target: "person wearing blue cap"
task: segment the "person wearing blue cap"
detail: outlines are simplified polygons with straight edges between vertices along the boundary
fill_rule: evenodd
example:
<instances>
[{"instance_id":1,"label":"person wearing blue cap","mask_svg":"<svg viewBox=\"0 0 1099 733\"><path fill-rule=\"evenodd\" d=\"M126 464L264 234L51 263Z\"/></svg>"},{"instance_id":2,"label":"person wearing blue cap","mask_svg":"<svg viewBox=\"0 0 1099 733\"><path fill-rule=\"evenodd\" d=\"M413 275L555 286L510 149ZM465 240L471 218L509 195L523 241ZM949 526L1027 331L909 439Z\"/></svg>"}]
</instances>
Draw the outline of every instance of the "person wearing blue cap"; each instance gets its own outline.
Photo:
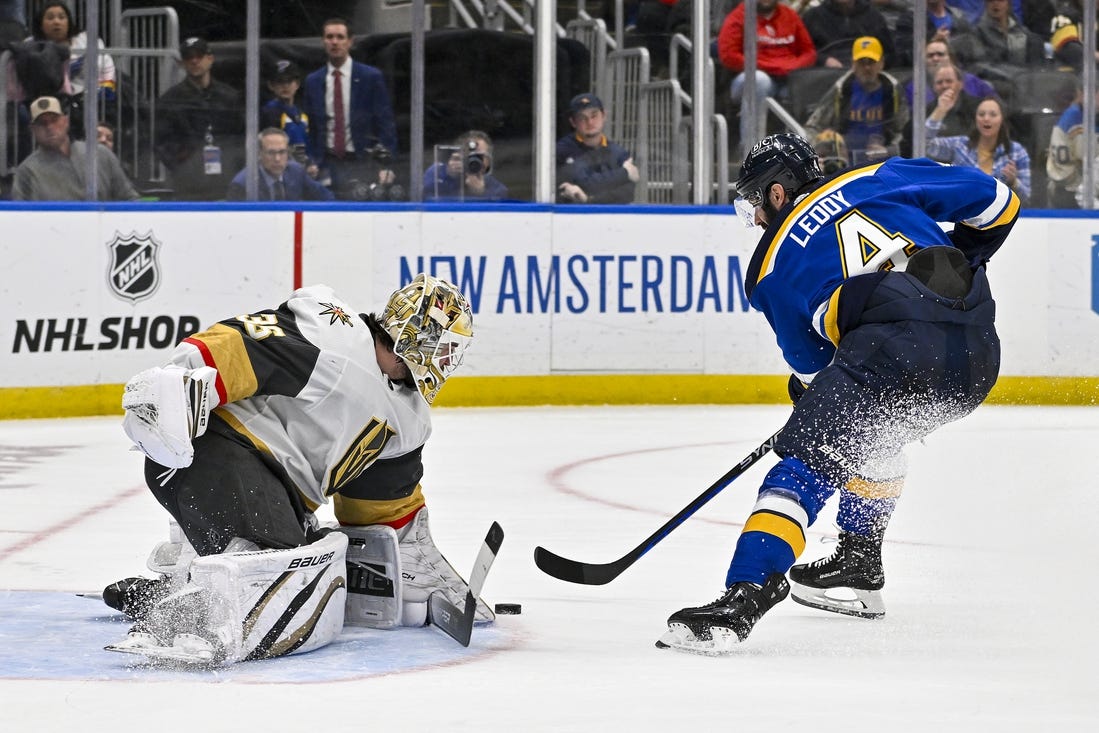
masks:
<instances>
[{"instance_id":1,"label":"person wearing blue cap","mask_svg":"<svg viewBox=\"0 0 1099 733\"><path fill-rule=\"evenodd\" d=\"M609 141L603 132L606 116L602 101L591 92L575 96L569 103L569 117L574 133L558 139L556 149L558 203L632 203L640 173L629 152L619 145Z\"/></svg>"}]
</instances>

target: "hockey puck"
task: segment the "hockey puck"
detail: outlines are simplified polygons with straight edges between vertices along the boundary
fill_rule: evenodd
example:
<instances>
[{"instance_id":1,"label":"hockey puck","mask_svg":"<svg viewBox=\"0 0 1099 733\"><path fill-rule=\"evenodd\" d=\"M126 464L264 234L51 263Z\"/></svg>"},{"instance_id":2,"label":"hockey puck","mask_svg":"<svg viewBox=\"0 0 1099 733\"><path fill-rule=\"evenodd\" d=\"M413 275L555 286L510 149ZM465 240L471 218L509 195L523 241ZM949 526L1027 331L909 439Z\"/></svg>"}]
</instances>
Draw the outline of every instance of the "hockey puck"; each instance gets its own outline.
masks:
<instances>
[{"instance_id":1,"label":"hockey puck","mask_svg":"<svg viewBox=\"0 0 1099 733\"><path fill-rule=\"evenodd\" d=\"M516 615L521 614L522 609L521 604L511 603L497 603L495 606L495 613L503 615Z\"/></svg>"}]
</instances>

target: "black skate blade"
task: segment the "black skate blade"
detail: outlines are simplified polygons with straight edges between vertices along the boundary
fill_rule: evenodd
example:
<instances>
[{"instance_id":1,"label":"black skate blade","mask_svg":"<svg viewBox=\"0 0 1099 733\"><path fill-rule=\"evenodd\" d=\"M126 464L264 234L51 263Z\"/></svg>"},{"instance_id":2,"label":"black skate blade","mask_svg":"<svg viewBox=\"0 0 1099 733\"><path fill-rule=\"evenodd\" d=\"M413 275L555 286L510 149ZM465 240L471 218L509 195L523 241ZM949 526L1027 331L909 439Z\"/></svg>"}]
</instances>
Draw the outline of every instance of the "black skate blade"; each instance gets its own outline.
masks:
<instances>
[{"instance_id":1,"label":"black skate blade","mask_svg":"<svg viewBox=\"0 0 1099 733\"><path fill-rule=\"evenodd\" d=\"M103 600L102 592L78 592L74 594L78 597L101 601Z\"/></svg>"}]
</instances>

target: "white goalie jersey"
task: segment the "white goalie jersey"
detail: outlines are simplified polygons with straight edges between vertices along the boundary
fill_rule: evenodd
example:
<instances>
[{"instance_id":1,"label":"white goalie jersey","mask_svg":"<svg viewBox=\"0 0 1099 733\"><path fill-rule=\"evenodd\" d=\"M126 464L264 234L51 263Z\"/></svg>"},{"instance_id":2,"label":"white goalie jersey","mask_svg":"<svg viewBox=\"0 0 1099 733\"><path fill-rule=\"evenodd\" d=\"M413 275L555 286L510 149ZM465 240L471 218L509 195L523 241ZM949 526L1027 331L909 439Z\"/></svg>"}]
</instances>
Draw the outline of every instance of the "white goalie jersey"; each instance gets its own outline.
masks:
<instances>
[{"instance_id":1,"label":"white goalie jersey","mask_svg":"<svg viewBox=\"0 0 1099 733\"><path fill-rule=\"evenodd\" d=\"M376 460L403 456L423 446L431 432L429 407L415 389L391 383L377 364L373 337L364 319L324 285L299 289L280 307L227 319L182 341L170 357L171 363L190 370L205 366L217 369L215 415L284 467L304 499L315 505L326 503L329 497L352 484Z\"/></svg>"}]
</instances>

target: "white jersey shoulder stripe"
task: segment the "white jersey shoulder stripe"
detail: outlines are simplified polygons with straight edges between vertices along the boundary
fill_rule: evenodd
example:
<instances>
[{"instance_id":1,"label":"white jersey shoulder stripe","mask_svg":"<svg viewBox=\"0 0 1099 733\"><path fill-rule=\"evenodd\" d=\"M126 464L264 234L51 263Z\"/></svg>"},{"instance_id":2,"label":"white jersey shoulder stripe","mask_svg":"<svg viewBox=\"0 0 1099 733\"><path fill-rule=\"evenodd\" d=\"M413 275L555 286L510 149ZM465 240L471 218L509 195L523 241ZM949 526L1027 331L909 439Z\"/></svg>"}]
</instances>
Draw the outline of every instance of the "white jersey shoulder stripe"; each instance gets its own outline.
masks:
<instances>
[{"instance_id":1,"label":"white jersey shoulder stripe","mask_svg":"<svg viewBox=\"0 0 1099 733\"><path fill-rule=\"evenodd\" d=\"M975 228L982 229L1005 223L1013 217L1014 212L1018 210L1020 202L1017 196L1003 182L996 180L996 194L992 203L983 211L976 216L962 221L962 223Z\"/></svg>"}]
</instances>

